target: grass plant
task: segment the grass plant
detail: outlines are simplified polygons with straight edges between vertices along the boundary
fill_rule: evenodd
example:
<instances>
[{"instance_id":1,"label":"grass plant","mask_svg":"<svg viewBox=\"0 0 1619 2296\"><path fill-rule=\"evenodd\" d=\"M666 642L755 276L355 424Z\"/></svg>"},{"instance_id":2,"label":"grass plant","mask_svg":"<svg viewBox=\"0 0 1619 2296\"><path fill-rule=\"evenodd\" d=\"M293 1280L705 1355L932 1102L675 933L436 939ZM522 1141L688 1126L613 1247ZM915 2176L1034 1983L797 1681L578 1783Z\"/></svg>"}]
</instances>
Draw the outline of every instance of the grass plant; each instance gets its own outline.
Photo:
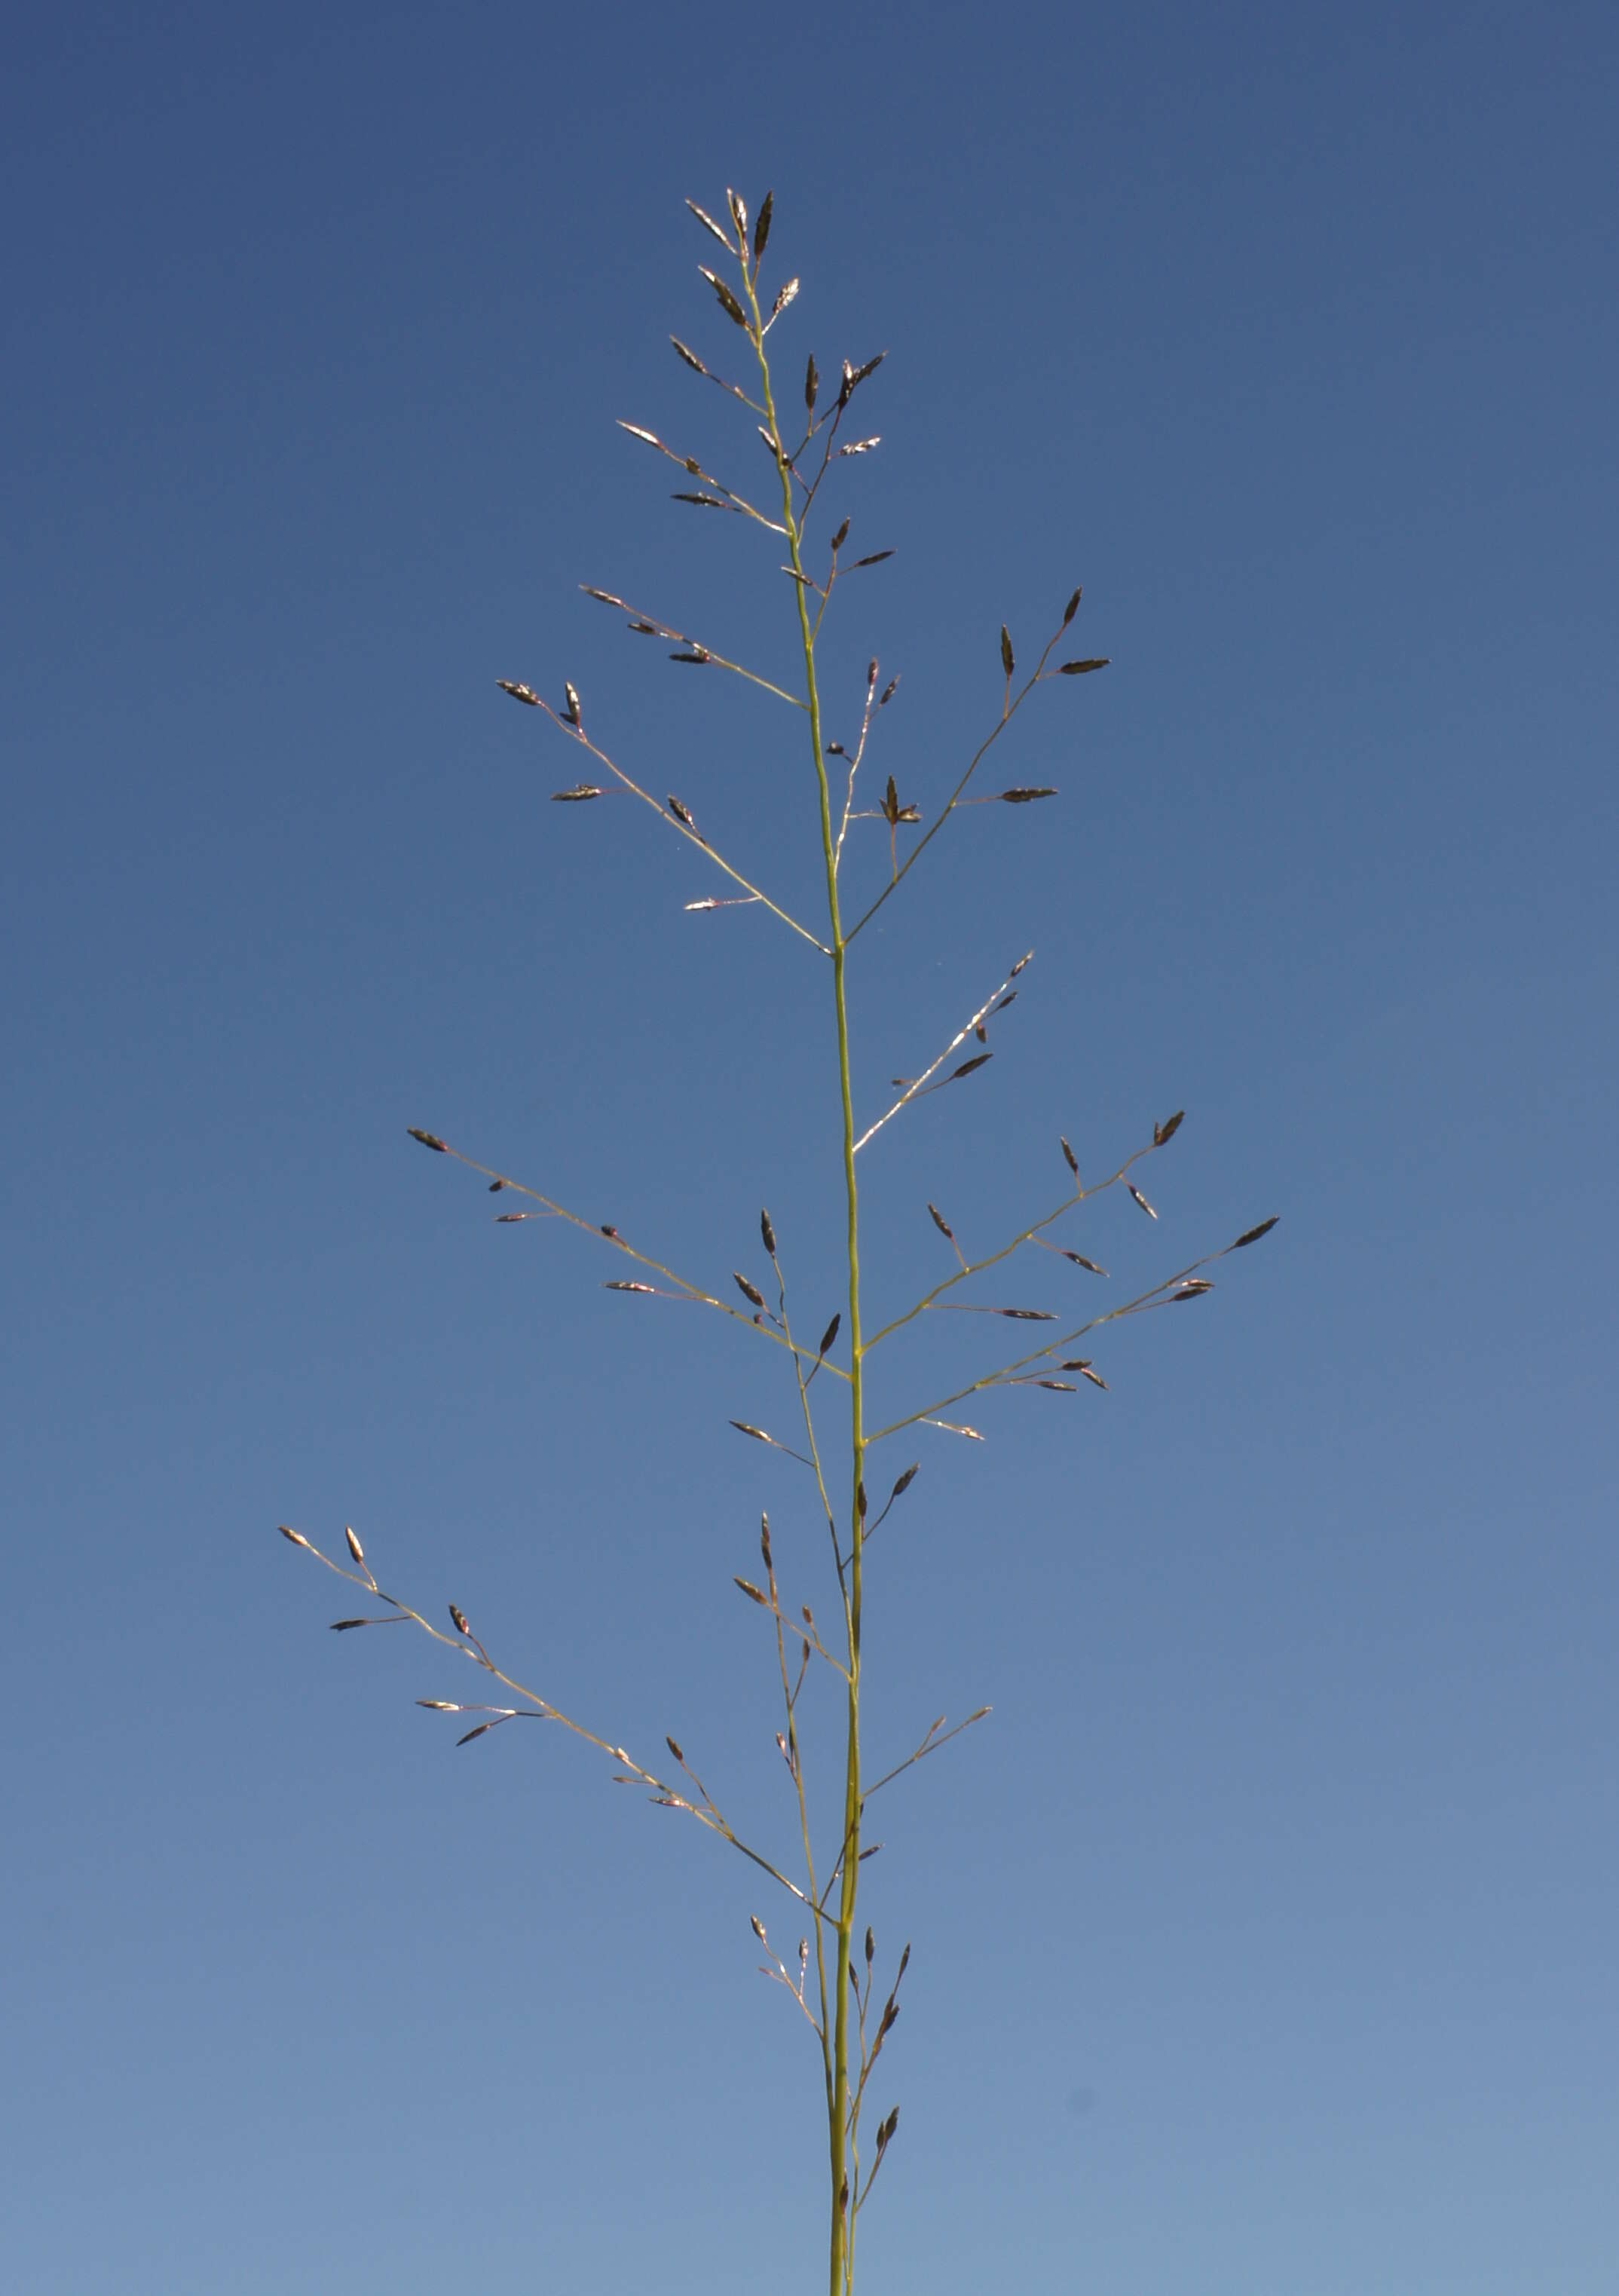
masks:
<instances>
[{"instance_id":1,"label":"grass plant","mask_svg":"<svg viewBox=\"0 0 1619 2296\"><path fill-rule=\"evenodd\" d=\"M675 662L733 674L775 697L799 719L793 732L816 800L824 913L801 920L720 850L679 797L658 798L593 738L570 682L556 703L523 683L499 681L505 693L549 721L577 761L580 778L554 793L567 806L627 796L696 849L725 883L691 909L760 904L825 972L835 1019L840 1191L846 1211L843 1304L812 1344L794 1325L773 1222L759 1216L769 1291L738 1271L729 1291L683 1275L628 1239L418 1127L413 1140L475 1173L507 1202L501 1222L551 1218L587 1234L619 1263L608 1289L666 1298L727 1318L779 1353L801 1433L790 1445L751 1422L731 1422L744 1437L791 1455L810 1474L828 1538L830 1624L782 1597L768 1519L761 1516L758 1574L734 1583L769 1621L782 1704L777 1742L789 1781L797 1843L792 1862L741 1837L673 1736L651 1766L557 1706L499 1664L454 1603L445 1625L382 1587L353 1529L338 1557L289 1525L281 1533L382 1607L333 1622L337 1632L407 1622L476 1665L492 1694L481 1702L421 1698L421 1706L462 1722L462 1745L525 1718L555 1724L608 1759L615 1778L693 1820L741 1856L786 1901L797 1943L781 1956L758 1915L752 1919L766 1977L786 1988L814 2034L826 2116L827 2270L830 2296L854 2296L856 2226L896 2138L897 2106L872 2120L871 2080L899 2013L908 1943L885 1985L859 1905L871 1798L988 1714L984 1706L949 1728L941 1716L903 1759L870 1776L862 1745L866 1545L919 1473L915 1463L875 1479L873 1454L912 1429L980 1441L961 1412L1012 1386L1068 1393L1107 1384L1087 1349L1106 1325L1206 1296L1212 1263L1255 1243L1276 1224L1268 1219L1116 1306L1067 1322L1052 1309L983 1300L976 1280L1037 1252L1055 1252L1096 1278L1107 1273L1063 1237L1074 1213L1099 1193L1119 1188L1155 1221L1137 1169L1174 1138L1183 1117L1173 1112L1104 1178L1085 1186L1067 1140L1058 1142L1064 1182L1055 1200L986 1250L966 1253L940 1210L926 1207L953 1257L946 1273L915 1300L869 1329L862 1274L859 1156L921 1097L962 1084L988 1062L990 1022L1015 999L1029 955L1018 959L916 1078L895 1079L891 1104L863 1125L857 1115L849 1017L855 945L947 825L969 805L1030 805L1056 795L1045 786L975 787L976 775L1037 690L1100 672L1106 660L1064 651L1082 600L1075 588L1032 664L1020 672L1009 630L999 630L997 694L983 736L928 811L902 799L891 775L876 805L856 805L869 747L896 686L870 663L854 747L827 741L817 647L840 581L892 553L844 559L849 521L819 542L828 476L879 447L851 420L884 355L822 381L812 355L803 371L802 409L788 419L772 333L797 299L798 280L788 278L763 300L773 198L750 219L743 200L728 192L721 220L688 201L698 226L723 250L723 267L700 266L703 279L744 360L742 383L730 381L683 341L670 338L684 367L726 395L767 447L774 496L758 504L646 428L621 425L681 472L676 502L735 520L781 571L799 665L790 690L612 593L582 586L638 635L664 642ZM867 1424L868 1359L927 1315L973 1314L1018 1330L1004 1358L875 1429ZM841 1712L837 1823L829 1839L814 1820L800 1734L800 1699L812 1668L830 1669ZM863 843L880 862L856 898L845 878Z\"/></svg>"}]
</instances>

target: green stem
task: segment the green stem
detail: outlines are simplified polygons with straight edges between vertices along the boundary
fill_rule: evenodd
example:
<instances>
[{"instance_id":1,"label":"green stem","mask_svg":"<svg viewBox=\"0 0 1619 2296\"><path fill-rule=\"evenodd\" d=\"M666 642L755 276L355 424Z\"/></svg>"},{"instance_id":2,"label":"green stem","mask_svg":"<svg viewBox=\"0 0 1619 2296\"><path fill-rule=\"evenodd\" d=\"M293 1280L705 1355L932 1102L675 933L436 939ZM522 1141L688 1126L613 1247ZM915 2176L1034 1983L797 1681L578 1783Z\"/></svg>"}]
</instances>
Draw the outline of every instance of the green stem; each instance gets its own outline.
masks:
<instances>
[{"instance_id":1,"label":"green stem","mask_svg":"<svg viewBox=\"0 0 1619 2296\"><path fill-rule=\"evenodd\" d=\"M834 990L843 1130L843 1160L846 1210L852 1464L848 1601L848 1670L845 1818L834 1985L833 2060L829 2109L830 2194L830 2296L849 2296L853 2287L853 2199L848 2063L851 1951L857 1896L861 1802L860 1696L863 1526L859 1500L863 1478L863 1341L860 1308L858 1209L854 1157L855 1129L851 1077L846 981L846 941L841 925L831 798L826 771L815 655L790 472L774 406L756 282L744 254L742 269L751 311L753 340L760 368L766 420L776 453L797 600L820 814Z\"/></svg>"}]
</instances>

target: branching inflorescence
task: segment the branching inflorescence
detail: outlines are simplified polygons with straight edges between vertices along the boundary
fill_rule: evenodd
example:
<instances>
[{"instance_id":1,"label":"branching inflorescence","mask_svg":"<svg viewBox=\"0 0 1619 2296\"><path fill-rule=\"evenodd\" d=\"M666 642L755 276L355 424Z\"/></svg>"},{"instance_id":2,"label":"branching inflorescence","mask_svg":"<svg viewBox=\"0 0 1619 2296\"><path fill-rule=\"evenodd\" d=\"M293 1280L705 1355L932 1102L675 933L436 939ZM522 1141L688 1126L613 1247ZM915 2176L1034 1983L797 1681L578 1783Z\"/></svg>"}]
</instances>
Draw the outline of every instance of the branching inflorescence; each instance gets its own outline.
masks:
<instances>
[{"instance_id":1,"label":"branching inflorescence","mask_svg":"<svg viewBox=\"0 0 1619 2296\"><path fill-rule=\"evenodd\" d=\"M477 1173L510 1205L494 1215L503 1225L552 1218L593 1236L629 1271L605 1279L608 1290L703 1308L737 1324L785 1356L796 1412L792 1442L742 1419L730 1423L743 1437L787 1454L809 1472L828 1535L838 1621L824 1636L812 1607L782 1597L768 1517L761 1517L759 1579L737 1575L735 1587L770 1620L778 1664L783 1726L775 1734L796 1809L798 1868L741 1839L673 1736L651 1767L523 1685L496 1662L454 1603L446 1628L381 1587L352 1528L344 1563L288 1525L282 1534L382 1608L334 1622L334 1631L408 1623L468 1660L513 1702L421 1698L424 1709L469 1721L461 1745L522 1718L554 1723L608 1758L617 1782L642 1788L653 1804L687 1815L747 1858L793 1902L803 1931L786 1960L773 1953L764 1920L751 1916L767 1979L787 1989L816 2038L825 2091L830 2180L829 2296L852 2296L856 2221L896 2135L897 2106L880 2119L863 2169L860 2140L868 2086L897 2017L909 1945L878 2009L875 1939L856 1939L860 1866L880 1847L863 1833L870 1798L985 1716L983 1706L950 1728L939 1716L911 1752L871 1780L864 1772L861 1738L863 1566L871 1540L920 1472L906 1464L875 1514L867 1502L868 1454L905 1430L922 1427L982 1442L979 1430L944 1414L996 1390L1030 1386L1059 1394L1107 1386L1091 1355L1071 1353L1111 1323L1206 1296L1214 1263L1259 1241L1276 1223L1269 1218L1123 1302L1070 1324L1054 1309L968 1297L973 1280L1032 1252L1054 1253L1097 1280L1108 1271L1052 1231L1094 1195L1121 1187L1149 1220L1158 1216L1132 1174L1179 1131L1178 1111L1101 1181L1085 1187L1068 1141L1059 1143L1067 1177L1060 1199L987 1249L967 1250L939 1208L925 1206L954 1264L919 1298L868 1334L863 1319L856 1161L917 1100L969 1079L990 1062L989 1025L1014 1002L1033 953L1019 957L919 1076L892 1081L897 1098L863 1127L855 1118L847 1001L849 950L954 814L971 805L1035 803L1057 793L1044 785L970 792L977 772L1037 686L1102 670L1102 658L1055 659L1082 603L1077 588L1022 680L1008 629L999 631L1001 689L994 718L930 817L888 777L876 806L855 804L873 729L899 685L870 662L854 748L824 740L816 644L839 582L894 555L887 549L844 562L851 522L844 518L810 568L810 523L830 471L879 447L845 419L886 354L843 368L825 397L814 356L805 367L802 418L788 425L779 406L768 338L799 294L796 277L760 300L773 201L767 195L751 226L743 201L727 193L728 226L688 201L699 224L725 251L727 273L700 267L710 291L751 355L752 389L726 379L679 338L670 338L680 361L753 415L773 468L779 502L765 508L641 424L619 426L681 471L676 502L733 517L763 537L789 584L804 683L795 693L613 592L582 584L588 597L626 616L629 631L668 644L672 662L731 672L802 715L818 808L826 913L811 923L793 914L721 851L683 799L646 788L586 730L579 693L566 681L560 706L524 683L499 680L505 693L543 714L589 763L577 780L552 793L560 804L631 797L702 855L733 890L686 903L694 913L762 905L829 971L836 1019L846 1242L846 1300L812 1344L793 1325L774 1225L759 1215L770 1291L737 1270L729 1288L686 1278L628 1237L413 1127L413 1138ZM927 1315L994 1316L1029 1328L1029 1347L875 1430L865 1423L866 1360ZM814 1666L835 1677L844 1712L839 1829L830 1846L815 1841L799 1730L800 1697ZM846 922L842 873L856 825L872 821L887 829L884 882ZM843 1423L828 1436L823 1402Z\"/></svg>"}]
</instances>

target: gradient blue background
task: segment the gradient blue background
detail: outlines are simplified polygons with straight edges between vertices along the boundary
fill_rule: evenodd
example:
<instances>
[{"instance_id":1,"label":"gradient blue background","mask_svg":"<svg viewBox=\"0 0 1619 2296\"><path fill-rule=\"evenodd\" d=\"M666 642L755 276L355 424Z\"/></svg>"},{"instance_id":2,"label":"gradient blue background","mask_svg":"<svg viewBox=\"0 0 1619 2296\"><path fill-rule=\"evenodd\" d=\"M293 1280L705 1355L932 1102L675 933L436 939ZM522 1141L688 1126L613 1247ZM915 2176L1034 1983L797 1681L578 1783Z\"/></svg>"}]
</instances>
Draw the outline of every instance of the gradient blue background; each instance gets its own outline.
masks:
<instances>
[{"instance_id":1,"label":"gradient blue background","mask_svg":"<svg viewBox=\"0 0 1619 2296\"><path fill-rule=\"evenodd\" d=\"M880 2103L903 2124L862 2237L883 2296L1597 2296L1613 2287L1618 2133L1614 1553L1615 349L1612 137L1619 26L1598 5L583 12L500 7L58 8L10 20L3 140L6 210L4 1509L10 1537L4 2095L7 2277L26 2296L575 2296L822 2286L813 2044L753 1973L755 1908L789 1945L797 1927L714 1847L558 1739L507 1733L462 1751L409 1701L466 1687L447 1655L324 1622L348 1606L274 1534L355 1521L385 1576L427 1603L458 1599L519 1670L634 1749L673 1728L741 1818L786 1849L760 1623L731 1589L762 1504L795 1592L825 1596L798 1471L728 1433L791 1405L777 1361L740 1338L598 1288L612 1270L582 1240L495 1226L470 1177L405 1137L423 1124L721 1283L768 1201L806 1321L837 1303L826 984L756 913L687 917L711 886L650 820L545 803L576 761L496 677L571 677L631 767L807 906L814 860L801 737L776 704L667 667L571 586L580 578L790 667L790 622L767 548L669 504L666 472L611 427L619 414L726 455L762 485L758 447L683 372L668 331L734 357L682 198L774 184L774 258L805 288L780 335L789 372L889 348L862 406L882 450L838 481L864 546L899 551L838 619L830 731L851 725L869 651L904 677L876 769L934 797L993 709L1004 618L1026 655L1077 580L1077 637L1111 668L1038 696L999 779L1051 781L1059 802L988 809L940 841L858 957L856 1048L863 1108L1034 944L992 1067L871 1152L871 1287L879 1305L943 1270L930 1196L971 1242L1059 1186L1055 1134L1073 1137L1088 1175L1183 1103L1191 1112L1151 1168L1157 1227L1106 1198L1075 1235L1115 1271L1111 1292L1271 1212L1284 1224L1188 1316L1134 1324L1098 1349L1112 1387L1003 1398L980 1450L944 1437L895 1450L925 1462L873 1552L871 1743L899 1751L939 1708L996 1718L893 1792L869 1899L885 1957L916 1941ZM877 1409L922 1400L965 1344L932 1329L882 1372ZM1057 1305L1089 1279L1043 1261L1018 1282Z\"/></svg>"}]
</instances>

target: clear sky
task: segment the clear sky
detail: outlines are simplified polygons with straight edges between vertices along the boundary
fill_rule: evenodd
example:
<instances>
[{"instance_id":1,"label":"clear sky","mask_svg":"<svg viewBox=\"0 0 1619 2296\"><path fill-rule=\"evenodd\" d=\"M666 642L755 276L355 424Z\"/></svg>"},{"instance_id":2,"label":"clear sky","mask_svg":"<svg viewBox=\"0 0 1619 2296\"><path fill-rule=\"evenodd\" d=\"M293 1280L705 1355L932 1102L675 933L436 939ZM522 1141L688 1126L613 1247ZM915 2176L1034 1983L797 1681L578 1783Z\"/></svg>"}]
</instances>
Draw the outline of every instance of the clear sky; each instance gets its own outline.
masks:
<instances>
[{"instance_id":1,"label":"clear sky","mask_svg":"<svg viewBox=\"0 0 1619 2296\"><path fill-rule=\"evenodd\" d=\"M1025 992L983 1074L896 1124L871 1151L871 1297L880 1306L944 1270L929 1198L970 1242L1056 1200L1059 1134L1091 1175L1183 1105L1183 1129L1152 1164L1150 1226L1105 1197L1073 1237L1113 1272L1106 1286L1054 1261L1034 1304L1120 1295L1272 1212L1273 1236L1184 1316L1159 1316L1098 1343L1107 1394L1018 1395L915 1448L923 1467L870 1578L871 1745L900 1752L941 1709L992 1721L894 1790L869 1899L885 1957L914 1940L905 2015L884 2059L903 2124L862 2236L871 2296L1607 2296L1619 2244L1615 1849L1615 173L1619 23L1610 7L88 8L12 14L0 140L7 216L3 1349L11 1627L1 2105L7 2277L26 2296L755 2296L822 2284L814 2045L756 1974L748 1871L557 1736L507 1732L460 1751L412 1699L468 1687L446 1654L402 1636L331 1636L345 1594L274 1537L287 1519L329 1540L352 1521L385 1577L433 1607L454 1599L518 1671L634 1751L673 1732L742 1816L786 1849L771 1669L745 1572L761 1505L797 1587L825 1599L799 1472L725 1423L781 1423L792 1400L763 1349L602 1290L599 1253L552 1226L495 1227L488 1198L405 1137L411 1123L609 1219L706 1281L758 1270L757 1207L768 1202L807 1317L838 1303L825 977L758 911L689 917L699 858L627 805L553 808L576 758L495 679L574 680L596 731L807 904L814 855L802 745L778 705L664 661L578 596L581 579L790 668L787 585L730 522L681 509L625 416L763 476L758 446L683 370L668 333L728 354L736 340L696 275L706 243L680 203L775 189L784 358L889 358L866 390L881 448L838 479L865 549L894 548L840 604L828 678L846 734L869 652L904 682L881 727L902 797L936 798L997 704L1002 620L1031 653L1075 583L1105 675L1037 695L997 782L1052 783L1042 806L965 816L858 947L854 1052L862 1107L912 1071L1031 944ZM896 1405L916 1402L964 1344L933 1329L883 1374Z\"/></svg>"}]
</instances>

